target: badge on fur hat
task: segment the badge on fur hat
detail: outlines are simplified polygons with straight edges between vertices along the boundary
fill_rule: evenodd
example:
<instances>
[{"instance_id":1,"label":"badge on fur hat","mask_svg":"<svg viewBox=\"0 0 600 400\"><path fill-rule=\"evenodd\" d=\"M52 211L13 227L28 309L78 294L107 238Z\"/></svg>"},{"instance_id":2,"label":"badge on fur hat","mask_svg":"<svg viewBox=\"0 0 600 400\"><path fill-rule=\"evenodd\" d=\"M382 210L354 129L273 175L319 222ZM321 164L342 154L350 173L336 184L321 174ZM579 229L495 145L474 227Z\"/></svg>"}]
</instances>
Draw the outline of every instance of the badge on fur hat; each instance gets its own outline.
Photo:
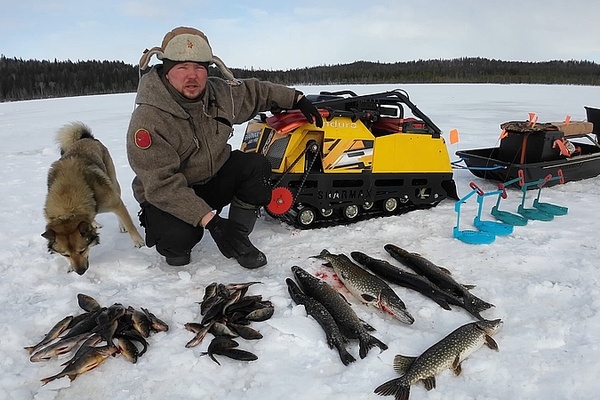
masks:
<instances>
[{"instance_id":1,"label":"badge on fur hat","mask_svg":"<svg viewBox=\"0 0 600 400\"><path fill-rule=\"evenodd\" d=\"M136 146L141 149L148 149L151 145L152 142L150 134L147 130L142 128L137 130L134 135L134 138Z\"/></svg>"}]
</instances>

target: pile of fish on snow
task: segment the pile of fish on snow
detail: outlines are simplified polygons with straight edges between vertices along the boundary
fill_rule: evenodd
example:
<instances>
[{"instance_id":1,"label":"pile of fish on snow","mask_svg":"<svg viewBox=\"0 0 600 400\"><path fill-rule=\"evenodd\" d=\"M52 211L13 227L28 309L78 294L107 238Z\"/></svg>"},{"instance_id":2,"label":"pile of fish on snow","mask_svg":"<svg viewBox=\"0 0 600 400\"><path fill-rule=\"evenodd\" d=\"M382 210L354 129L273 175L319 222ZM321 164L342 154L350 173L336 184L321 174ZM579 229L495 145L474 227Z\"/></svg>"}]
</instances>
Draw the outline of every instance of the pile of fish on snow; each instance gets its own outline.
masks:
<instances>
[{"instance_id":1,"label":"pile of fish on snow","mask_svg":"<svg viewBox=\"0 0 600 400\"><path fill-rule=\"evenodd\" d=\"M492 349L499 350L492 337L503 323L500 319L486 320L479 313L494 306L469 292L474 286L460 284L452 277L450 271L435 264L418 254L409 252L391 243L383 247L394 259L417 273L409 273L384 260L375 259L361 252L352 252L351 256L356 263L344 254L332 254L325 249L315 258L322 259L327 266L331 267L346 289L362 303L373 306L391 315L403 323L412 324L414 320L402 301L388 284L393 283L419 292L447 310L451 309L450 305L462 307L478 320L459 327L417 357L394 356L394 370L402 376L386 382L377 387L374 392L381 395L393 395L398 400L408 400L411 385L422 380L427 390L435 388L435 375L449 367L458 376L461 372L461 362L485 344ZM286 283L291 297L295 303L304 305L306 312L318 322L325 332L329 347L337 349L343 364L347 365L357 360L345 348L350 339L359 341L359 356L364 359L370 349L376 346L385 351L388 346L370 334L374 329L359 318L350 305L337 290L326 282L297 266L292 266L292 272L295 279L287 278Z\"/></svg>"},{"instance_id":2,"label":"pile of fish on snow","mask_svg":"<svg viewBox=\"0 0 600 400\"><path fill-rule=\"evenodd\" d=\"M202 342L208 332L214 336L206 351L200 355L208 354L211 359L220 365L219 361L213 356L217 354L241 361L252 361L257 360L258 356L246 350L238 349L239 343L233 339L239 337L248 340L257 340L263 337L261 333L249 326L253 322L264 321L270 318L274 312L274 306L270 301L262 299L261 295L246 296L249 287L260 282L255 282L224 284L214 282L206 287L203 299L200 305L200 313L203 317L200 322L190 322L185 324L186 329L196 335L186 344L187 348L195 347Z\"/></svg>"},{"instance_id":3,"label":"pile of fish on snow","mask_svg":"<svg viewBox=\"0 0 600 400\"><path fill-rule=\"evenodd\" d=\"M145 338L148 338L151 332L167 331L169 326L145 308L139 310L116 303L108 307L102 307L95 299L90 296L80 293L77 297L79 306L85 311L81 314L67 316L54 325L39 343L24 348L30 353L30 361L34 362L47 361L77 349L72 358L61 365L65 368L56 375L42 379L43 385L67 375L72 382L79 375L95 368L111 356L120 354L133 363L147 351L148 343ZM140 350L135 343L142 345ZM116 338L117 344L113 343Z\"/></svg>"}]
</instances>

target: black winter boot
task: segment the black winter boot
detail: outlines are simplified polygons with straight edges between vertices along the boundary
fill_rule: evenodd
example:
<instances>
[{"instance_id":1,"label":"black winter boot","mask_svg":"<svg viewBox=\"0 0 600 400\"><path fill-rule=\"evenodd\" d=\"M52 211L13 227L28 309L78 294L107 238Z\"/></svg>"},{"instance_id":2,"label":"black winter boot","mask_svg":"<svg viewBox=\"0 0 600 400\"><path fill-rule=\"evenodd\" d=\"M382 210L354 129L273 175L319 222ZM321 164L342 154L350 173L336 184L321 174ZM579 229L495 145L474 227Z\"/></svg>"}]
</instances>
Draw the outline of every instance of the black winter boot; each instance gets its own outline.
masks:
<instances>
[{"instance_id":1,"label":"black winter boot","mask_svg":"<svg viewBox=\"0 0 600 400\"><path fill-rule=\"evenodd\" d=\"M254 206L244 204L244 206L237 205L241 202L234 200L230 206L228 219L239 223L245 227L244 233L248 235L252 232L256 222L257 218L257 208Z\"/></svg>"},{"instance_id":2,"label":"black winter boot","mask_svg":"<svg viewBox=\"0 0 600 400\"><path fill-rule=\"evenodd\" d=\"M190 254L186 254L186 255L170 257L166 257L165 259L168 265L173 266L184 266L190 263L191 259L191 258Z\"/></svg>"},{"instance_id":3,"label":"black winter boot","mask_svg":"<svg viewBox=\"0 0 600 400\"><path fill-rule=\"evenodd\" d=\"M229 210L229 220L240 223L244 228L244 234L249 235L253 230L257 217L257 207L242 202L234 198ZM249 269L258 268L267 264L267 259L265 254L253 246L253 249L247 253L237 258L238 263L242 266Z\"/></svg>"}]
</instances>

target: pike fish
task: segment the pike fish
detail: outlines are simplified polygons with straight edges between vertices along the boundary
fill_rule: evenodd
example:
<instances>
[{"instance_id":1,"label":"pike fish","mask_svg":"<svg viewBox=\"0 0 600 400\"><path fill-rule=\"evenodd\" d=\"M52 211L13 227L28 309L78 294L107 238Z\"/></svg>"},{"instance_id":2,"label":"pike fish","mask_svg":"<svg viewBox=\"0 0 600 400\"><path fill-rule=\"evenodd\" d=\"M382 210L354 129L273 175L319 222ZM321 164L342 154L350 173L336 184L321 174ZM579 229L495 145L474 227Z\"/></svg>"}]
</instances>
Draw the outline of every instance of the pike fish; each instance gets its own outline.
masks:
<instances>
[{"instance_id":1,"label":"pike fish","mask_svg":"<svg viewBox=\"0 0 600 400\"><path fill-rule=\"evenodd\" d=\"M328 346L332 349L335 347L338 351L341 360L344 365L348 365L356 360L347 350L345 346L348 341L343 335L333 317L320 302L304 294L295 282L291 278L287 278L286 282L290 296L295 303L299 305L304 305L307 314L311 316L315 319L325 332Z\"/></svg>"},{"instance_id":2,"label":"pike fish","mask_svg":"<svg viewBox=\"0 0 600 400\"><path fill-rule=\"evenodd\" d=\"M483 300L472 294L469 290L474 286L469 286L458 283L451 275L450 271L436 265L424 257L417 253L412 253L392 244L387 244L383 247L393 258L422 276L428 279L440 288L455 296L461 297L464 301L464 307L467 311L481 320L485 319L478 313L495 306Z\"/></svg>"},{"instance_id":3,"label":"pike fish","mask_svg":"<svg viewBox=\"0 0 600 400\"><path fill-rule=\"evenodd\" d=\"M366 268L380 277L390 282L416 291L430 298L446 310L451 310L447 300L448 294L440 289L424 277L404 271L384 260L373 258L362 252L355 251L350 254L354 260Z\"/></svg>"},{"instance_id":4,"label":"pike fish","mask_svg":"<svg viewBox=\"0 0 600 400\"><path fill-rule=\"evenodd\" d=\"M386 350L388 346L370 334L366 327L351 307L345 298L326 282L312 275L298 266L292 266L291 269L302 291L308 296L313 298L321 303L329 312L335 320L343 335L349 339L358 339L359 343L359 354L360 358L365 358L369 350L375 346L379 347L382 350Z\"/></svg>"},{"instance_id":5,"label":"pike fish","mask_svg":"<svg viewBox=\"0 0 600 400\"><path fill-rule=\"evenodd\" d=\"M456 296L442 289L423 276L404 271L387 261L373 258L361 252L352 252L351 257L371 271L382 278L392 283L417 291L425 296L430 298L446 310L451 310L450 304L464 308L468 312L472 311L465 307L465 301L462 297ZM476 318L481 319L479 312L475 311L474 315Z\"/></svg>"},{"instance_id":6,"label":"pike fish","mask_svg":"<svg viewBox=\"0 0 600 400\"><path fill-rule=\"evenodd\" d=\"M409 357L398 355L394 358L394 370L403 376L386 382L376 388L374 393L384 396L395 396L395 400L408 400L411 385L422 380L427 390L436 388L435 375L447 369L452 369L456 376L460 375L462 361L485 344L491 349L498 350L497 344L492 337L498 330L503 322L499 319L494 320L483 320L463 325L452 332L417 357Z\"/></svg>"},{"instance_id":7,"label":"pike fish","mask_svg":"<svg viewBox=\"0 0 600 400\"><path fill-rule=\"evenodd\" d=\"M350 258L343 254L333 254L324 249L316 258L324 260L332 267L339 278L347 289L362 302L368 305L371 305L391 315L400 321L404 323L410 324L414 323L414 319L407 309L404 303L388 284L380 278L354 263Z\"/></svg>"}]
</instances>

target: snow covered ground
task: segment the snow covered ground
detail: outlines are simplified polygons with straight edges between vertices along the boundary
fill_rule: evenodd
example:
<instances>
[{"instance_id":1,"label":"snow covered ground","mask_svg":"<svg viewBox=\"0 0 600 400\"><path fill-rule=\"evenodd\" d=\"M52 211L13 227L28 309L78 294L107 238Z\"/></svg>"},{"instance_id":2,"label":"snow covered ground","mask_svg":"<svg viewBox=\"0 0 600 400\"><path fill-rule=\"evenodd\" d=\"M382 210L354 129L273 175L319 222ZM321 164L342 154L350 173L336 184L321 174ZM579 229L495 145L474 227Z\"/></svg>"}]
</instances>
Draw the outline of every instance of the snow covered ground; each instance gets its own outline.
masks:
<instances>
[{"instance_id":1,"label":"snow covered ground","mask_svg":"<svg viewBox=\"0 0 600 400\"><path fill-rule=\"evenodd\" d=\"M359 316L377 329L374 335L390 346L387 351L371 350L366 358L344 367L336 351L328 349L322 329L288 296L284 279L291 276L290 266L297 265L313 273L327 269L310 257L325 249L337 254L358 251L394 262L382 247L389 242L418 253L451 270L458 281L477 285L471 292L497 306L482 313L486 318L501 318L505 324L495 337L500 352L483 347L463 363L463 374L456 378L449 370L437 376L437 389L427 392L421 383L412 387L411 399L596 399L600 388L598 360L600 356L599 213L600 177L543 189L543 200L570 208L568 213L549 222L533 221L488 245L469 245L451 237L456 218L453 201L444 201L433 209L324 229L300 231L266 217L260 218L251 239L269 258L268 266L250 271L221 256L209 235L192 252L193 263L181 268L168 267L154 249L135 249L126 234L119 233L116 217L106 214L99 215L101 244L91 250L91 268L82 276L67 272L67 261L46 251L43 214L48 166L60 156L54 140L56 130L69 121L84 121L112 152L126 205L134 218L138 208L129 188L133 175L125 157L125 134L135 94L122 94L19 102L0 104L0 193L2 197L0 239L0 393L2 399L290 399L379 399L373 388L396 376L392 366L395 354L418 355L458 326L472 321L472 317L459 307L448 312L416 292L393 286L417 321L409 327L348 297ZM346 87L360 94L399 88L407 89L413 101L447 134L451 128L459 129L461 142L448 146L453 161L457 150L497 145L501 122L526 119L529 112L536 112L542 122L561 120L568 114L575 120L585 119L584 106L600 107L598 87L526 85L387 85ZM76 294L86 293L105 305L116 303L146 308L169 324L170 331L151 335L148 352L134 365L119 356L70 382L66 377L42 386L40 379L58 373L67 356L43 363L32 363L23 347L38 342L53 324L67 315L79 313ZM241 348L254 352L259 360L248 363L222 358L220 366L201 354L209 340L192 349L183 347L194 335L183 328L185 323L199 320L198 304L208 283L263 282L250 288L249 294L260 294L275 305L275 313L270 320L253 324L265 337L253 342L241 340ZM474 177L467 169L454 171L459 195L468 194L472 180L485 190L495 190L495 184ZM521 192L513 189L502 207L516 211ZM473 201L464 206L463 228L468 228L477 206ZM244 126L239 126L231 142L236 148L241 142ZM300 87L306 94L337 87ZM347 349L357 357L358 347L352 342ZM493 200L483 208L488 219Z\"/></svg>"}]
</instances>

